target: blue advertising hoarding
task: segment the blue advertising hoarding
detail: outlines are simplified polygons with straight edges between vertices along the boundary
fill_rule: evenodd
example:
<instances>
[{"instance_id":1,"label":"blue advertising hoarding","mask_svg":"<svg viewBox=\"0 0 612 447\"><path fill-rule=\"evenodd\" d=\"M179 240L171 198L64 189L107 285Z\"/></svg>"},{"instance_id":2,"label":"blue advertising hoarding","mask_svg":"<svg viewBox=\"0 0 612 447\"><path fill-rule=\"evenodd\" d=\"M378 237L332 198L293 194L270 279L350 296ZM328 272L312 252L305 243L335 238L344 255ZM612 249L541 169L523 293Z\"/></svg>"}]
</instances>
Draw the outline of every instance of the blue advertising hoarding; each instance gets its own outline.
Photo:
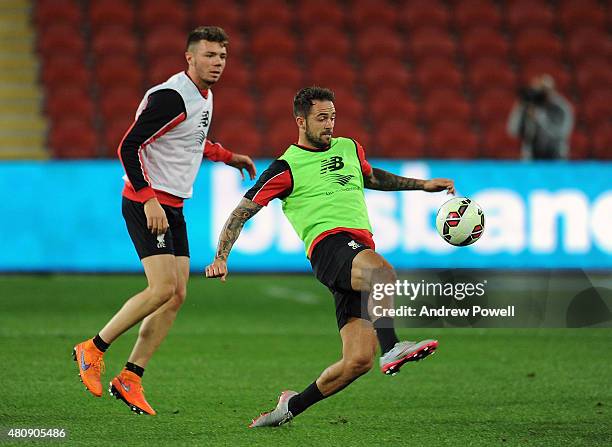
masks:
<instances>
[{"instance_id":1,"label":"blue advertising hoarding","mask_svg":"<svg viewBox=\"0 0 612 447\"><path fill-rule=\"evenodd\" d=\"M421 178L446 177L455 179L458 195L470 197L481 205L486 215L486 229L481 239L473 246L456 248L445 243L435 231L435 212L449 198L443 193L366 191L366 198L378 250L398 269L429 268L559 268L612 269L612 163L594 162L572 163L568 162L534 163L482 161L464 162L403 161L371 160L374 166L405 176ZM1 207L3 221L0 236L0 271L140 271L141 267L121 217L122 168L117 161L72 161L68 162L5 162L0 165L0 185L4 194ZM197 272L213 259L218 233L230 212L253 182L242 182L236 170L223 165L205 162L194 187L194 198L185 203L193 268ZM229 265L230 271L305 271L309 269L303 246L282 214L279 201L274 201L247 224L231 255ZM259 173L267 166L268 161L259 161Z\"/></svg>"}]
</instances>

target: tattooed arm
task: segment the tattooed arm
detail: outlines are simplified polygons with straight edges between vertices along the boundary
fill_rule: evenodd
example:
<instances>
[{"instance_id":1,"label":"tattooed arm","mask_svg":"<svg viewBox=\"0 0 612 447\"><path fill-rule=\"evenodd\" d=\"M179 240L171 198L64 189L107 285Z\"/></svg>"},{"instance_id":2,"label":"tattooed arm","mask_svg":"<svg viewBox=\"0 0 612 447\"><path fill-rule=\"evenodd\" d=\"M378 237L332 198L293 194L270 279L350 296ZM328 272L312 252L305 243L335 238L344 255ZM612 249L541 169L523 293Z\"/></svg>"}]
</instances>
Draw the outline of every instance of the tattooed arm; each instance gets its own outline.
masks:
<instances>
[{"instance_id":1,"label":"tattooed arm","mask_svg":"<svg viewBox=\"0 0 612 447\"><path fill-rule=\"evenodd\" d=\"M246 198L243 198L236 208L235 208L226 222L220 234L217 251L213 263L206 267L205 274L207 278L213 278L220 277L223 282L227 275L227 259L234 244L238 238L241 231L245 223L259 211L264 207Z\"/></svg>"},{"instance_id":2,"label":"tattooed arm","mask_svg":"<svg viewBox=\"0 0 612 447\"><path fill-rule=\"evenodd\" d=\"M378 168L373 168L370 176L364 178L364 184L365 188L369 189L387 191L414 190L423 190L425 181L411 178L402 177L383 170Z\"/></svg>"},{"instance_id":3,"label":"tattooed arm","mask_svg":"<svg viewBox=\"0 0 612 447\"><path fill-rule=\"evenodd\" d=\"M368 189L387 191L422 190L429 192L435 192L447 190L449 194L455 194L454 180L439 178L428 180L422 180L411 178L402 177L378 168L373 168L372 173L368 176L364 176L364 186Z\"/></svg>"}]
</instances>

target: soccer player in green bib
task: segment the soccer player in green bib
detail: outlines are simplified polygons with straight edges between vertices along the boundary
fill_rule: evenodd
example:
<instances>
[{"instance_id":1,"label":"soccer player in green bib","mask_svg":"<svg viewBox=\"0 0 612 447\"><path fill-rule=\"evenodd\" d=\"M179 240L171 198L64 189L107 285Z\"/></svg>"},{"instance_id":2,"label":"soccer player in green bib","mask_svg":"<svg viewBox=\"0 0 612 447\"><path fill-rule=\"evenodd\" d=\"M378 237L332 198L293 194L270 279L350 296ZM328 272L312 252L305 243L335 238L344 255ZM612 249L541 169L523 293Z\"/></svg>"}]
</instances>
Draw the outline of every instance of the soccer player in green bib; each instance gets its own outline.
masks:
<instances>
[{"instance_id":1,"label":"soccer player in green bib","mask_svg":"<svg viewBox=\"0 0 612 447\"><path fill-rule=\"evenodd\" d=\"M293 391L282 392L276 408L254 419L249 427L278 426L289 421L313 404L338 392L371 369L376 352L377 341L381 348L380 366L382 373L395 375L406 362L419 360L434 352L437 347L435 339L418 342L398 341L391 317L371 318L369 295L374 284L395 283L396 277L393 268L375 249L364 196L364 188L387 191L420 190L431 192L445 191L454 195L454 181L447 179L420 180L402 177L370 166L360 144L350 138L332 137L336 115L333 91L318 87L308 87L299 91L294 98L294 115L299 131L298 143L292 145L262 173L256 184L249 190L228 219L220 235L217 252L213 263L205 268L206 277L219 277L224 281L227 275L227 261L230 251L246 221L275 198L281 199L284 213L305 245L306 252L318 280L329 288L335 299L336 315L342 342L342 358L328 368L310 385L300 393ZM393 297L388 297L387 306L391 305Z\"/></svg>"}]
</instances>

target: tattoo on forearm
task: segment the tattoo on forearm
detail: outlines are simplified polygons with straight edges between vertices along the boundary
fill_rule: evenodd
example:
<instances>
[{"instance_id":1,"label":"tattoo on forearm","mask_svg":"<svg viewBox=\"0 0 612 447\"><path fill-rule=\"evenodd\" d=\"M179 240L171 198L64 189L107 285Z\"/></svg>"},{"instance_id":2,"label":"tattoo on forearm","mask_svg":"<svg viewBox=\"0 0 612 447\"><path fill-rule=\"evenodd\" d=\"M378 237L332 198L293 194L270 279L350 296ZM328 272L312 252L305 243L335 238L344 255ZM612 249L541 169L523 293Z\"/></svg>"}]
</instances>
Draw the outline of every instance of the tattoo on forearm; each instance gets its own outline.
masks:
<instances>
[{"instance_id":1,"label":"tattoo on forearm","mask_svg":"<svg viewBox=\"0 0 612 447\"><path fill-rule=\"evenodd\" d=\"M262 206L248 199L243 198L236 208L235 208L226 222L220 234L216 255L216 257L226 261L232 248L232 247L238 238L244 224L260 210Z\"/></svg>"},{"instance_id":2,"label":"tattoo on forearm","mask_svg":"<svg viewBox=\"0 0 612 447\"><path fill-rule=\"evenodd\" d=\"M387 191L416 190L422 190L424 187L424 180L402 177L377 168L373 168L372 175L364 178L364 184L365 188L369 189Z\"/></svg>"}]
</instances>

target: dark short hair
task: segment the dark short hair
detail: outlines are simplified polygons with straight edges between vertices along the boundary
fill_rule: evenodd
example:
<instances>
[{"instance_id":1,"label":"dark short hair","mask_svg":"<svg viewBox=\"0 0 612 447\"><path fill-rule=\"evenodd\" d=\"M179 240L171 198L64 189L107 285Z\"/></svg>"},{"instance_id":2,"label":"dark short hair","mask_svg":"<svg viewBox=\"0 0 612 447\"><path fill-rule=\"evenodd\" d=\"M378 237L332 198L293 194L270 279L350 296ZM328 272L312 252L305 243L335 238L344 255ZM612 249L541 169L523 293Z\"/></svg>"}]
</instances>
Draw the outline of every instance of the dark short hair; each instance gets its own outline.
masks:
<instances>
[{"instance_id":1,"label":"dark short hair","mask_svg":"<svg viewBox=\"0 0 612 447\"><path fill-rule=\"evenodd\" d=\"M322 101L334 101L335 96L332 90L325 88L314 86L301 89L295 96L293 104L293 110L294 116L307 117L313 105L313 101L317 100Z\"/></svg>"},{"instance_id":2,"label":"dark short hair","mask_svg":"<svg viewBox=\"0 0 612 447\"><path fill-rule=\"evenodd\" d=\"M200 26L191 31L188 36L187 43L187 50L192 43L196 43L202 40L221 43L224 47L228 45L229 41L228 35L221 27L213 26Z\"/></svg>"}]
</instances>

